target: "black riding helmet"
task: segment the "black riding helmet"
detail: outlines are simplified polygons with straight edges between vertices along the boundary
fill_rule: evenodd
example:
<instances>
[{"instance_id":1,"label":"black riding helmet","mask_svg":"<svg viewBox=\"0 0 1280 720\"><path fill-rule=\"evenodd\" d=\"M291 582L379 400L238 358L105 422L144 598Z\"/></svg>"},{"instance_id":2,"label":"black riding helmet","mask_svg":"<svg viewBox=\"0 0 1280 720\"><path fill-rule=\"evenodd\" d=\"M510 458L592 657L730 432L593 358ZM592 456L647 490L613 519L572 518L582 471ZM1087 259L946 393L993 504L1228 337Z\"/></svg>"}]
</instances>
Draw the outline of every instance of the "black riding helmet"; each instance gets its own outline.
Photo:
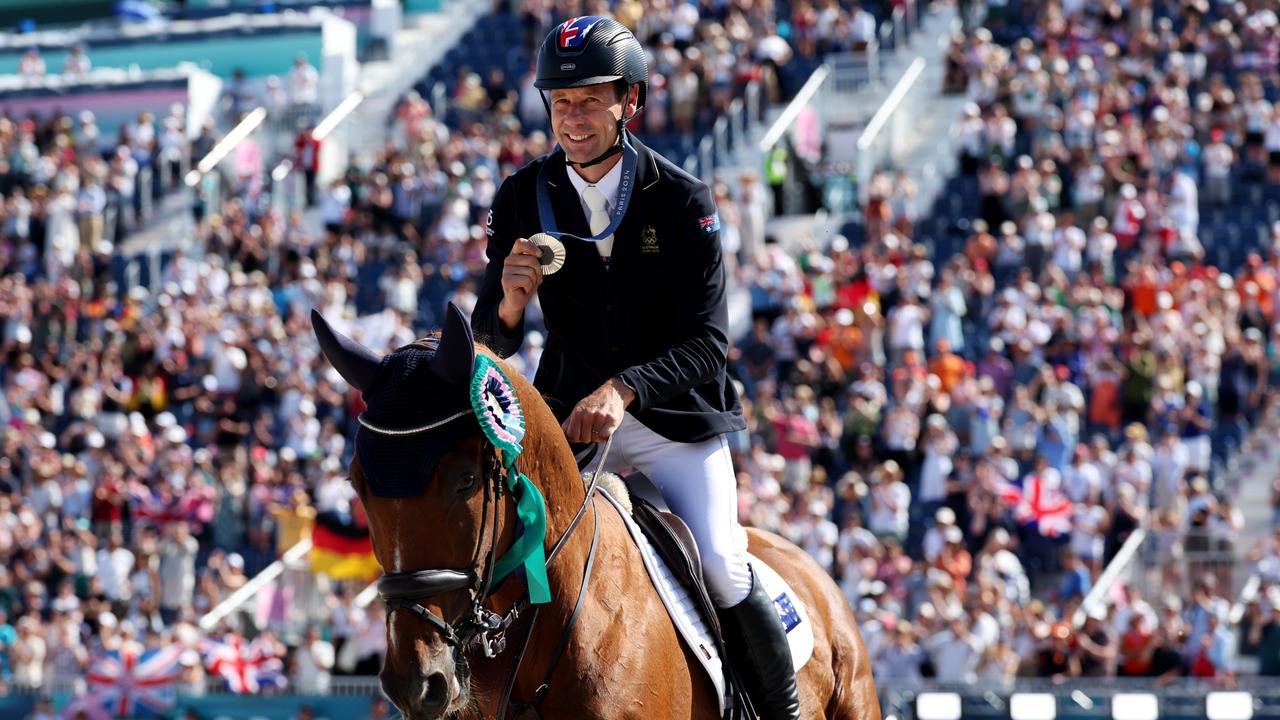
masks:
<instances>
[{"instance_id":1,"label":"black riding helmet","mask_svg":"<svg viewBox=\"0 0 1280 720\"><path fill-rule=\"evenodd\" d=\"M639 85L636 115L645 104L649 74L647 60L642 46L629 29L613 18L597 16L584 16L569 19L555 27L546 37L538 52L535 87L542 91L586 86L623 80L629 90L632 85ZM613 150L582 166L595 164L620 150ZM634 115L619 120L619 144L624 124L632 119Z\"/></svg>"}]
</instances>

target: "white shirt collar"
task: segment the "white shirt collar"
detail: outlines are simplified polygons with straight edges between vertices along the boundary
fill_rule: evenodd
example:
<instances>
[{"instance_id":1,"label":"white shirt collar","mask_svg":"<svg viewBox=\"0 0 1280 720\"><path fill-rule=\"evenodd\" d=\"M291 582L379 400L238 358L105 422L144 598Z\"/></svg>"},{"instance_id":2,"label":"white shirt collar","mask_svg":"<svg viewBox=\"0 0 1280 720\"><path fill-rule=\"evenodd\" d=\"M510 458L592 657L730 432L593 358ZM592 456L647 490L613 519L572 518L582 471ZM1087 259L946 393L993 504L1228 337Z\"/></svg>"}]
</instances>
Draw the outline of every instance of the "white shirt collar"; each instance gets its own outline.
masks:
<instances>
[{"instance_id":1,"label":"white shirt collar","mask_svg":"<svg viewBox=\"0 0 1280 720\"><path fill-rule=\"evenodd\" d=\"M619 160L600 181L594 184L606 199L610 213L615 208L620 182L623 163ZM580 176L575 166L569 166L568 176L579 196L585 214L589 217L590 213L588 206L581 198L582 193L587 186L592 184Z\"/></svg>"}]
</instances>

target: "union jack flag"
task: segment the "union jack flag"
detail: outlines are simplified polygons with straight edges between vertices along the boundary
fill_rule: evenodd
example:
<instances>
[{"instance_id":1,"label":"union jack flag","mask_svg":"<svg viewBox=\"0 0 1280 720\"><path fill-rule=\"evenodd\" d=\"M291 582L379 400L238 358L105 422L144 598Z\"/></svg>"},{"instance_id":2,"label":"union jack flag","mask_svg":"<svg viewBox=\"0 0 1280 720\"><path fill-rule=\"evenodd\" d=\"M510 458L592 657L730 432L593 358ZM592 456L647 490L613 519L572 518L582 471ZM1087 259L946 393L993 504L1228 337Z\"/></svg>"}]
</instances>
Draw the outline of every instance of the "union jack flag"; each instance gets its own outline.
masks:
<instances>
[{"instance_id":1,"label":"union jack flag","mask_svg":"<svg viewBox=\"0 0 1280 720\"><path fill-rule=\"evenodd\" d=\"M246 644L243 638L235 634L229 634L221 641L206 639L202 645L207 670L224 678L230 691L237 694L256 693L264 686L283 688L287 685L283 662L272 646L260 637Z\"/></svg>"},{"instance_id":2,"label":"union jack flag","mask_svg":"<svg viewBox=\"0 0 1280 720\"><path fill-rule=\"evenodd\" d=\"M179 661L181 647L176 646L140 651L137 647L127 647L93 658L86 678L92 693L84 703L105 708L114 717L137 717L163 714L174 707L176 693L174 684L180 674Z\"/></svg>"},{"instance_id":3,"label":"union jack flag","mask_svg":"<svg viewBox=\"0 0 1280 720\"><path fill-rule=\"evenodd\" d=\"M558 40L560 47L565 49L576 48L582 44L590 27L601 19L596 16L583 16L573 18L565 22L561 29Z\"/></svg>"},{"instance_id":4,"label":"union jack flag","mask_svg":"<svg viewBox=\"0 0 1280 720\"><path fill-rule=\"evenodd\" d=\"M147 520L159 524L164 524L186 519L184 514L174 498L166 499L145 488L130 489L131 510L134 517L140 520Z\"/></svg>"},{"instance_id":5,"label":"union jack flag","mask_svg":"<svg viewBox=\"0 0 1280 720\"><path fill-rule=\"evenodd\" d=\"M1043 537L1054 538L1071 534L1074 505L1059 488L1047 483L1040 475L1032 474L1025 477L1020 485L1004 480L996 481L995 492L1005 505L1012 508L1015 520L1022 526L1036 531Z\"/></svg>"}]
</instances>

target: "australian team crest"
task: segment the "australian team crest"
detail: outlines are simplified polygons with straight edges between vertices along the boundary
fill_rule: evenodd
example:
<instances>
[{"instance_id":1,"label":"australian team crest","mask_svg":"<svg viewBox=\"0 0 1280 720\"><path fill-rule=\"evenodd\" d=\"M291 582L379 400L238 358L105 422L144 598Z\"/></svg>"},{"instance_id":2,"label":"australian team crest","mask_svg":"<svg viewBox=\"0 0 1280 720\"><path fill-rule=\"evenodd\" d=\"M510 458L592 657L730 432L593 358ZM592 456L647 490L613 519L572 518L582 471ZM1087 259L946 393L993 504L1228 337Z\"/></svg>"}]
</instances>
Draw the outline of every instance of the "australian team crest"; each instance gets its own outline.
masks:
<instances>
[{"instance_id":1,"label":"australian team crest","mask_svg":"<svg viewBox=\"0 0 1280 720\"><path fill-rule=\"evenodd\" d=\"M561 28L557 42L559 50L580 50L591 28L603 18L596 16L582 16L573 18L565 22Z\"/></svg>"},{"instance_id":2,"label":"australian team crest","mask_svg":"<svg viewBox=\"0 0 1280 720\"><path fill-rule=\"evenodd\" d=\"M641 252L646 254L651 253L659 253L660 251L656 230L653 226L646 226L642 232L641 240L642 240Z\"/></svg>"}]
</instances>

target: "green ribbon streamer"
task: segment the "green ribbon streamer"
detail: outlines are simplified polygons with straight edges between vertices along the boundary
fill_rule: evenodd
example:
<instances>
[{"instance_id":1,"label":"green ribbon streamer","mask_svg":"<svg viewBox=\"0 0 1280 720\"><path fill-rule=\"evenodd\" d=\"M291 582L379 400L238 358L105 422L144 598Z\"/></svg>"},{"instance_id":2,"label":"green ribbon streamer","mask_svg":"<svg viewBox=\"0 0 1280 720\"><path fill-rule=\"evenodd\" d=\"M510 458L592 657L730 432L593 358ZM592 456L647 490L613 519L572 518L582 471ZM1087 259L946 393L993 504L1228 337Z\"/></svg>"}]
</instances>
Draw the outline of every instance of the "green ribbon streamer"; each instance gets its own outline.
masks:
<instances>
[{"instance_id":1,"label":"green ribbon streamer","mask_svg":"<svg viewBox=\"0 0 1280 720\"><path fill-rule=\"evenodd\" d=\"M517 499L516 512L523 531L510 548L496 563L493 580L495 584L523 564L531 604L545 604L551 601L549 582L547 575L544 544L546 535L546 522L545 501L537 487L522 473L515 470L513 461L508 467L508 488Z\"/></svg>"},{"instance_id":2,"label":"green ribbon streamer","mask_svg":"<svg viewBox=\"0 0 1280 720\"><path fill-rule=\"evenodd\" d=\"M503 467L507 474L506 484L515 499L519 534L512 546L495 563L492 581L495 585L523 564L530 602L535 605L549 603L551 598L544 548L547 521L545 500L536 486L514 466L523 449L520 443L525 433L525 421L514 389L499 365L487 356L476 356L470 388L471 404L485 436L501 451ZM503 394L511 404L501 416L495 411L491 416L486 394L491 392L486 385L491 369L497 377Z\"/></svg>"}]
</instances>

